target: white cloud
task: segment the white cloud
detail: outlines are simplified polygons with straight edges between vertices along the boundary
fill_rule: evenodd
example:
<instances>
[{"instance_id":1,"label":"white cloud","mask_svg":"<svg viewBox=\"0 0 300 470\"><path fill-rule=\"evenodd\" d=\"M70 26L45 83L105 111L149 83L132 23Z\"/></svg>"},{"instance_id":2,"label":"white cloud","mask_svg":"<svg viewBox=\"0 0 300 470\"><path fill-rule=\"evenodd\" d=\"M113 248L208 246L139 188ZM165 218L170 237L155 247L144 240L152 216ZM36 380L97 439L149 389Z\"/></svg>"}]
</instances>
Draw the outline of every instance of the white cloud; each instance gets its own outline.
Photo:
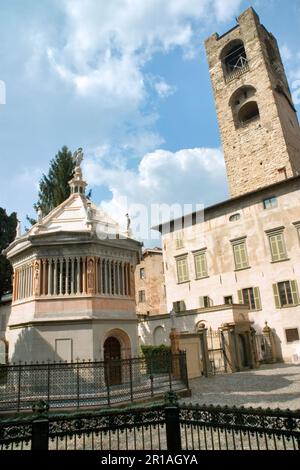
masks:
<instances>
[{"instance_id":1,"label":"white cloud","mask_svg":"<svg viewBox=\"0 0 300 470\"><path fill-rule=\"evenodd\" d=\"M280 48L280 51L283 61L286 62L290 61L293 56L291 51L289 47L285 44Z\"/></svg>"},{"instance_id":2,"label":"white cloud","mask_svg":"<svg viewBox=\"0 0 300 470\"><path fill-rule=\"evenodd\" d=\"M176 87L172 86L162 79L157 82L156 82L154 86L156 91L161 98L166 98L176 92Z\"/></svg>"},{"instance_id":3,"label":"white cloud","mask_svg":"<svg viewBox=\"0 0 300 470\"><path fill-rule=\"evenodd\" d=\"M168 0L115 0L111 3L104 0L64 0L61 4L65 17L63 46L54 45L48 49L48 57L53 70L61 79L73 85L77 93L85 95L89 94L101 96L108 101L120 101L138 105L142 103L146 95L143 67L147 61L151 59L156 52L166 52L175 47L181 47L185 57L192 56L192 43L196 33L194 22L202 23L210 18L213 11L218 21L228 20L237 10L242 0ZM163 81L156 86L160 96L167 96L173 90Z\"/></svg>"},{"instance_id":4,"label":"white cloud","mask_svg":"<svg viewBox=\"0 0 300 470\"><path fill-rule=\"evenodd\" d=\"M85 161L84 172L88 183L95 186L106 185L112 194L111 199L103 202L101 207L122 225L125 221L125 214L135 205L143 205L149 209L151 204L193 204L193 208L197 204L211 204L227 197L225 172L223 154L219 149L196 148L192 149L184 149L177 152L172 152L161 149L145 154L136 170L128 169L124 161L118 163L96 158L90 158Z\"/></svg>"}]
</instances>

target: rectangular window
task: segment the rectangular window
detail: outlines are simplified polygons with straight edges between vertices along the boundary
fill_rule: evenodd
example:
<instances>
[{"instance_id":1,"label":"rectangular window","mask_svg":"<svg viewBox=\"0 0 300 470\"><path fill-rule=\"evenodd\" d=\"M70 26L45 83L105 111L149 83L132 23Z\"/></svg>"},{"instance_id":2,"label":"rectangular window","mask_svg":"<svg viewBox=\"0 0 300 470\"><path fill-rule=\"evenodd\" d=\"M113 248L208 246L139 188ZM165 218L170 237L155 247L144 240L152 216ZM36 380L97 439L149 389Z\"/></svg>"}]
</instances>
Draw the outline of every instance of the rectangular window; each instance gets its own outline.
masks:
<instances>
[{"instance_id":1,"label":"rectangular window","mask_svg":"<svg viewBox=\"0 0 300 470\"><path fill-rule=\"evenodd\" d=\"M179 301L173 302L173 308L176 313L182 312L186 311L186 306L184 301L183 300Z\"/></svg>"},{"instance_id":2,"label":"rectangular window","mask_svg":"<svg viewBox=\"0 0 300 470\"><path fill-rule=\"evenodd\" d=\"M299 299L298 286L296 281L283 281L285 282L280 282L273 285L273 289L276 308L282 308L290 306L294 306L299 304Z\"/></svg>"},{"instance_id":3,"label":"rectangular window","mask_svg":"<svg viewBox=\"0 0 300 470\"><path fill-rule=\"evenodd\" d=\"M244 269L249 267L249 264L247 252L246 242L247 241L243 240L241 241L237 241L233 243L232 242L233 248L235 265L235 269L238 270Z\"/></svg>"},{"instance_id":4,"label":"rectangular window","mask_svg":"<svg viewBox=\"0 0 300 470\"><path fill-rule=\"evenodd\" d=\"M145 301L145 290L140 290L139 293L139 303L144 303Z\"/></svg>"},{"instance_id":5,"label":"rectangular window","mask_svg":"<svg viewBox=\"0 0 300 470\"><path fill-rule=\"evenodd\" d=\"M207 264L206 253L204 250L203 252L197 253L194 256L195 268L196 278L199 279L203 278L208 277L208 271Z\"/></svg>"},{"instance_id":6,"label":"rectangular window","mask_svg":"<svg viewBox=\"0 0 300 470\"><path fill-rule=\"evenodd\" d=\"M187 282L189 279L189 274L188 270L187 257L185 257L176 260L177 268L178 283L180 283Z\"/></svg>"},{"instance_id":7,"label":"rectangular window","mask_svg":"<svg viewBox=\"0 0 300 470\"><path fill-rule=\"evenodd\" d=\"M276 233L270 233L268 234L272 259L273 262L275 262L288 259L287 258L287 254L285 245L283 232L280 232Z\"/></svg>"},{"instance_id":8,"label":"rectangular window","mask_svg":"<svg viewBox=\"0 0 300 470\"><path fill-rule=\"evenodd\" d=\"M272 198L268 198L263 201L263 206L265 210L275 208L278 206L278 202L276 197L270 197Z\"/></svg>"},{"instance_id":9,"label":"rectangular window","mask_svg":"<svg viewBox=\"0 0 300 470\"><path fill-rule=\"evenodd\" d=\"M144 268L140 268L140 279L145 279L145 269Z\"/></svg>"},{"instance_id":10,"label":"rectangular window","mask_svg":"<svg viewBox=\"0 0 300 470\"><path fill-rule=\"evenodd\" d=\"M176 233L175 238L175 242L176 250L178 250L184 246L183 240L183 236L181 232L180 233Z\"/></svg>"},{"instance_id":11,"label":"rectangular window","mask_svg":"<svg viewBox=\"0 0 300 470\"><path fill-rule=\"evenodd\" d=\"M233 296L225 296L224 299L224 304L227 305L233 305Z\"/></svg>"},{"instance_id":12,"label":"rectangular window","mask_svg":"<svg viewBox=\"0 0 300 470\"><path fill-rule=\"evenodd\" d=\"M299 341L299 332L298 328L295 328L291 329L287 329L285 330L286 338L287 343L291 343L297 341Z\"/></svg>"},{"instance_id":13,"label":"rectangular window","mask_svg":"<svg viewBox=\"0 0 300 470\"><path fill-rule=\"evenodd\" d=\"M213 302L212 299L209 298L209 296L203 296L199 297L199 304L200 308L208 308L213 306Z\"/></svg>"},{"instance_id":14,"label":"rectangular window","mask_svg":"<svg viewBox=\"0 0 300 470\"><path fill-rule=\"evenodd\" d=\"M250 287L252 288L246 288L238 291L238 295L239 303L242 304L248 305L250 310L252 310L257 311L262 309L261 304L260 292L259 287L253 287L255 288Z\"/></svg>"}]
</instances>

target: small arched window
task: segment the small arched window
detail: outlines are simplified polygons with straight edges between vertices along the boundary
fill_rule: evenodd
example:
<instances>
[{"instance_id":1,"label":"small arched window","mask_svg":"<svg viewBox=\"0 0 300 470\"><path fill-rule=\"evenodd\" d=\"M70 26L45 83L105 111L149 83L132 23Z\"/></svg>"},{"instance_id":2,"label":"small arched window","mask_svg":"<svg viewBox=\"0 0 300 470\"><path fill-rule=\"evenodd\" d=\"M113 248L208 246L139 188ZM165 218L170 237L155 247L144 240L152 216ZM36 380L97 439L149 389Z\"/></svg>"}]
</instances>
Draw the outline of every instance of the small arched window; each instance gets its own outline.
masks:
<instances>
[{"instance_id":1,"label":"small arched window","mask_svg":"<svg viewBox=\"0 0 300 470\"><path fill-rule=\"evenodd\" d=\"M251 121L260 117L259 108L256 99L256 89L252 86L248 85L240 88L233 94L229 102L230 108L231 106L234 122L236 127L242 127L246 125Z\"/></svg>"},{"instance_id":2,"label":"small arched window","mask_svg":"<svg viewBox=\"0 0 300 470\"><path fill-rule=\"evenodd\" d=\"M248 102L239 110L238 115L238 120L241 125L246 124L250 121L254 119L259 118L259 109L256 101L252 101Z\"/></svg>"},{"instance_id":3,"label":"small arched window","mask_svg":"<svg viewBox=\"0 0 300 470\"><path fill-rule=\"evenodd\" d=\"M221 54L221 60L224 73L225 77L235 72L238 72L245 69L248 64L248 61L243 41L241 40L234 40L227 45L223 50Z\"/></svg>"}]
</instances>

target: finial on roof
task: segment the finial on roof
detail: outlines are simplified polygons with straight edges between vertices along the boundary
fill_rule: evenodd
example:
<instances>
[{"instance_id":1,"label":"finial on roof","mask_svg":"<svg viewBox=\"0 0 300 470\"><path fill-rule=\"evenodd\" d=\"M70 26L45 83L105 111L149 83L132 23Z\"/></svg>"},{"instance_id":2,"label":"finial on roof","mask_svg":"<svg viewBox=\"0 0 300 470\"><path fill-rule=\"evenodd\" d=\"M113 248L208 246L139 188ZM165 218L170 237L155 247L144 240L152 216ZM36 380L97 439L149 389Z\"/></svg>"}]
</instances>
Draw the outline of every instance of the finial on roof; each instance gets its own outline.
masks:
<instances>
[{"instance_id":1,"label":"finial on roof","mask_svg":"<svg viewBox=\"0 0 300 470\"><path fill-rule=\"evenodd\" d=\"M85 189L87 185L82 176L81 163L84 158L83 150L82 148L78 148L74 153L72 157L72 159L75 164L74 176L73 176L72 180L68 181L71 189L71 194L79 194L83 196L85 196Z\"/></svg>"},{"instance_id":2,"label":"finial on roof","mask_svg":"<svg viewBox=\"0 0 300 470\"><path fill-rule=\"evenodd\" d=\"M84 158L83 150L80 146L74 153L72 158L75 163L75 168L76 168L80 167L81 163Z\"/></svg>"},{"instance_id":3,"label":"finial on roof","mask_svg":"<svg viewBox=\"0 0 300 470\"><path fill-rule=\"evenodd\" d=\"M37 208L38 224L42 224L43 216L42 210L41 207L39 207Z\"/></svg>"},{"instance_id":4,"label":"finial on roof","mask_svg":"<svg viewBox=\"0 0 300 470\"><path fill-rule=\"evenodd\" d=\"M15 238L17 239L21 237L21 223L18 219L17 221L16 232L16 236Z\"/></svg>"},{"instance_id":5,"label":"finial on roof","mask_svg":"<svg viewBox=\"0 0 300 470\"><path fill-rule=\"evenodd\" d=\"M127 224L127 228L126 233L127 237L131 237L132 236L131 225L131 220L128 213L126 214Z\"/></svg>"}]
</instances>

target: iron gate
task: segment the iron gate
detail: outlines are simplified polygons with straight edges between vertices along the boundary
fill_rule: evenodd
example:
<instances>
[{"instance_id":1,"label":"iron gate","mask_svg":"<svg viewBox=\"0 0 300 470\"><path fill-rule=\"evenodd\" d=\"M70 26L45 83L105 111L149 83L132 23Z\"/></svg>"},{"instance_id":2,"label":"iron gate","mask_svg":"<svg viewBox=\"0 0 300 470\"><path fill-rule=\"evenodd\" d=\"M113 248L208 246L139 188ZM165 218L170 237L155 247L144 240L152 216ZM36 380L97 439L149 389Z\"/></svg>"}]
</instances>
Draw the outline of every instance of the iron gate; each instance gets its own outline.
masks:
<instances>
[{"instance_id":1,"label":"iron gate","mask_svg":"<svg viewBox=\"0 0 300 470\"><path fill-rule=\"evenodd\" d=\"M210 372L215 375L219 373L227 373L228 360L225 349L224 342L223 332L219 330L214 330L210 327L207 333L208 353L210 368Z\"/></svg>"}]
</instances>

